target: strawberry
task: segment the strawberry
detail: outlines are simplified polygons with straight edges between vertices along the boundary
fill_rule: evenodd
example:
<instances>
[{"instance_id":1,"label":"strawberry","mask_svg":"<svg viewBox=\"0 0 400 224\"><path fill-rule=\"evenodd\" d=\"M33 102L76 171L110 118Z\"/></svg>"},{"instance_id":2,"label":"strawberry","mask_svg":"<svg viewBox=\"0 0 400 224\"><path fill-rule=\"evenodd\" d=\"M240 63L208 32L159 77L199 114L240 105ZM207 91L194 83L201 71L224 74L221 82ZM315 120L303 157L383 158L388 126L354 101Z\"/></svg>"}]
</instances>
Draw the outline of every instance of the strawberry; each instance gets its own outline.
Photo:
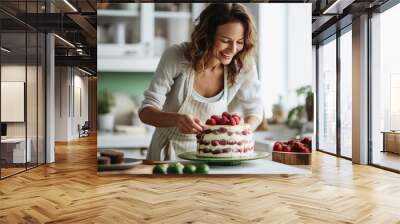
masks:
<instances>
[{"instance_id":1,"label":"strawberry","mask_svg":"<svg viewBox=\"0 0 400 224\"><path fill-rule=\"evenodd\" d=\"M274 144L273 150L276 151L282 151L282 144L281 144L277 142Z\"/></svg>"},{"instance_id":2,"label":"strawberry","mask_svg":"<svg viewBox=\"0 0 400 224\"><path fill-rule=\"evenodd\" d=\"M216 125L217 123L215 119L211 118L212 119L208 119L206 122L207 125Z\"/></svg>"},{"instance_id":3,"label":"strawberry","mask_svg":"<svg viewBox=\"0 0 400 224\"><path fill-rule=\"evenodd\" d=\"M228 118L232 116L227 112L226 111L222 113L222 117L223 116Z\"/></svg>"},{"instance_id":4,"label":"strawberry","mask_svg":"<svg viewBox=\"0 0 400 224\"><path fill-rule=\"evenodd\" d=\"M224 116L225 117L222 117L223 124L225 125L229 125L230 123L230 122L229 118L228 118Z\"/></svg>"},{"instance_id":5,"label":"strawberry","mask_svg":"<svg viewBox=\"0 0 400 224\"><path fill-rule=\"evenodd\" d=\"M311 152L308 148L304 147L303 150L304 153L311 153Z\"/></svg>"},{"instance_id":6,"label":"strawberry","mask_svg":"<svg viewBox=\"0 0 400 224\"><path fill-rule=\"evenodd\" d=\"M241 119L239 115L235 114L231 115L233 118L236 118L234 119L238 122L236 123L240 123L240 121Z\"/></svg>"},{"instance_id":7,"label":"strawberry","mask_svg":"<svg viewBox=\"0 0 400 224\"><path fill-rule=\"evenodd\" d=\"M220 118L221 120L221 117L217 115L212 115L211 118L216 120L217 122Z\"/></svg>"},{"instance_id":8,"label":"strawberry","mask_svg":"<svg viewBox=\"0 0 400 224\"><path fill-rule=\"evenodd\" d=\"M285 145L282 147L282 151L287 152L291 152L292 151L290 145Z\"/></svg>"},{"instance_id":9,"label":"strawberry","mask_svg":"<svg viewBox=\"0 0 400 224\"><path fill-rule=\"evenodd\" d=\"M237 116L235 116L231 117L235 120L236 124L240 124L240 118Z\"/></svg>"},{"instance_id":10,"label":"strawberry","mask_svg":"<svg viewBox=\"0 0 400 224\"><path fill-rule=\"evenodd\" d=\"M217 146L218 144L216 140L212 140L211 143L212 146Z\"/></svg>"},{"instance_id":11,"label":"strawberry","mask_svg":"<svg viewBox=\"0 0 400 224\"><path fill-rule=\"evenodd\" d=\"M236 121L232 116L230 119L230 123L229 124L233 126L238 124L236 122Z\"/></svg>"},{"instance_id":12,"label":"strawberry","mask_svg":"<svg viewBox=\"0 0 400 224\"><path fill-rule=\"evenodd\" d=\"M305 144L311 145L312 141L312 138L310 137L305 137L301 142Z\"/></svg>"},{"instance_id":13,"label":"strawberry","mask_svg":"<svg viewBox=\"0 0 400 224\"><path fill-rule=\"evenodd\" d=\"M299 142L295 142L294 145L294 150L297 151L301 151L304 146L303 144Z\"/></svg>"}]
</instances>

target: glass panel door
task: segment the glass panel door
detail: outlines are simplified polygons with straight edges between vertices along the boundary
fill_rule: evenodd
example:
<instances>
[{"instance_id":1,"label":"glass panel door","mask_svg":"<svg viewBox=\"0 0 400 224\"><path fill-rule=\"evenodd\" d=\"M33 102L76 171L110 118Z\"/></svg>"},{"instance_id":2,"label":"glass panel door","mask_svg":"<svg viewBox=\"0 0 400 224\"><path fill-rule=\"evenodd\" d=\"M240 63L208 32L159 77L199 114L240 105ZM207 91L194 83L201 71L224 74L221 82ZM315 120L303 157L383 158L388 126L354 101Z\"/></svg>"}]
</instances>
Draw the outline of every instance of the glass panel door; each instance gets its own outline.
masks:
<instances>
[{"instance_id":1,"label":"glass panel door","mask_svg":"<svg viewBox=\"0 0 400 224\"><path fill-rule=\"evenodd\" d=\"M398 24L400 20L400 3L379 14L375 14L371 19L372 47L371 101L371 117L372 157L372 163L381 166L396 170L400 170L400 102L399 98L400 94L400 64L398 59L398 55L400 51L400 34L398 31Z\"/></svg>"},{"instance_id":2,"label":"glass panel door","mask_svg":"<svg viewBox=\"0 0 400 224\"><path fill-rule=\"evenodd\" d=\"M350 158L352 157L352 34L351 30L341 35L340 40L340 117L341 123L340 140L341 144L340 151L342 156Z\"/></svg>"},{"instance_id":3,"label":"glass panel door","mask_svg":"<svg viewBox=\"0 0 400 224\"><path fill-rule=\"evenodd\" d=\"M318 62L319 66L318 73L318 110L318 148L323 151L336 154L336 91L336 40L334 36L332 40L326 43L319 46L318 51Z\"/></svg>"},{"instance_id":4,"label":"glass panel door","mask_svg":"<svg viewBox=\"0 0 400 224\"><path fill-rule=\"evenodd\" d=\"M1 37L1 46L6 50L1 50L1 107L1 122L3 126L3 130L1 142L2 178L26 170L26 160L30 161L31 151L27 151L26 136L26 80L27 69L26 64L26 34L24 30L23 32L2 32Z\"/></svg>"},{"instance_id":5,"label":"glass panel door","mask_svg":"<svg viewBox=\"0 0 400 224\"><path fill-rule=\"evenodd\" d=\"M38 59L37 55L38 51L37 46L38 37L36 32L32 31L28 31L27 36L27 53L28 51L27 60L27 80L26 84L27 88L26 100L27 106L26 108L27 112L27 148L30 152L28 155L27 167L29 168L37 166L37 156L38 158L37 149L37 120L37 97L37 79L38 69L37 65Z\"/></svg>"},{"instance_id":6,"label":"glass panel door","mask_svg":"<svg viewBox=\"0 0 400 224\"><path fill-rule=\"evenodd\" d=\"M38 160L38 164L44 164L45 162L45 124L45 87L46 89L45 80L45 63L46 57L45 46L46 42L45 35L39 32L38 39L39 37L38 44L38 75L37 80L38 84L37 89L38 87L38 106L37 104L38 110L38 134L37 138Z\"/></svg>"}]
</instances>

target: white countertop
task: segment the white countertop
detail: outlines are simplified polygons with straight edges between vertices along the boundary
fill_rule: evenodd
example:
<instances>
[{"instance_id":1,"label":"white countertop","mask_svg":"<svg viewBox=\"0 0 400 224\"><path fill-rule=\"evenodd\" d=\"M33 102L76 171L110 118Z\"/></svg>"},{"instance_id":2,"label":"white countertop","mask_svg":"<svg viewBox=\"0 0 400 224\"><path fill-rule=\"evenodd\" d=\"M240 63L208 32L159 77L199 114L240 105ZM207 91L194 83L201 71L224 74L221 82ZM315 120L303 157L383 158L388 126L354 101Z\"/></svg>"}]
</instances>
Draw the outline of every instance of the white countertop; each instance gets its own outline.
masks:
<instances>
[{"instance_id":1,"label":"white countertop","mask_svg":"<svg viewBox=\"0 0 400 224\"><path fill-rule=\"evenodd\" d=\"M99 132L97 136L97 147L100 148L147 148L150 144L152 136L152 133L143 134L127 133L105 132Z\"/></svg>"},{"instance_id":2,"label":"white countertop","mask_svg":"<svg viewBox=\"0 0 400 224\"><path fill-rule=\"evenodd\" d=\"M259 160L254 160L243 162L239 165L233 166L211 166L210 174L264 174L262 175L269 174L286 174L290 175L297 174L311 174L311 171L309 169L305 169L276 162L266 159L257 159Z\"/></svg>"},{"instance_id":3,"label":"white countertop","mask_svg":"<svg viewBox=\"0 0 400 224\"><path fill-rule=\"evenodd\" d=\"M208 175L296 175L294 174L306 175L311 174L310 166L291 166L284 164L272 161L268 158L266 159L260 159L256 160L244 161L239 165L229 166L217 166L211 165L210 170ZM119 174L126 175L151 175L154 165L146 165L140 164L130 169L124 170L99 172L99 174L114 175L112 174L119 175ZM178 162L187 163L197 163L197 162L185 160L182 160ZM196 174L193 176L201 176ZM170 174L165 176L171 176Z\"/></svg>"}]
</instances>

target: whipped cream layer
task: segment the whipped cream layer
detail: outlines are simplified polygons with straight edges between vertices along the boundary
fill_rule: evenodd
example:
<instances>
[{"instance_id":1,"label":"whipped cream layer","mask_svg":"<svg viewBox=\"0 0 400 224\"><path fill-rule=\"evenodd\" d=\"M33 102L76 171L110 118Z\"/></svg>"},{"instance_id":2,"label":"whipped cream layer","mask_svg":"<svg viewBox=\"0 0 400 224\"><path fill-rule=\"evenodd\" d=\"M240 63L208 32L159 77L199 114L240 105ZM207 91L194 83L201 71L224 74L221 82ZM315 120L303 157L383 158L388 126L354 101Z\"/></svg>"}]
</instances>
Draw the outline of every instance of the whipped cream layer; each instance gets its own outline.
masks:
<instances>
[{"instance_id":1,"label":"whipped cream layer","mask_svg":"<svg viewBox=\"0 0 400 224\"><path fill-rule=\"evenodd\" d=\"M246 124L232 126L228 125L206 125L202 134L197 135L197 139L198 145L197 153L199 156L210 157L240 157L252 155L254 151L254 143L252 135L250 131L250 126Z\"/></svg>"},{"instance_id":2,"label":"whipped cream layer","mask_svg":"<svg viewBox=\"0 0 400 224\"><path fill-rule=\"evenodd\" d=\"M236 158L251 157L254 153L254 151L249 151L245 152L242 153L240 152L236 152L224 153L216 154L210 153L198 152L198 156L205 157L223 158Z\"/></svg>"}]
</instances>

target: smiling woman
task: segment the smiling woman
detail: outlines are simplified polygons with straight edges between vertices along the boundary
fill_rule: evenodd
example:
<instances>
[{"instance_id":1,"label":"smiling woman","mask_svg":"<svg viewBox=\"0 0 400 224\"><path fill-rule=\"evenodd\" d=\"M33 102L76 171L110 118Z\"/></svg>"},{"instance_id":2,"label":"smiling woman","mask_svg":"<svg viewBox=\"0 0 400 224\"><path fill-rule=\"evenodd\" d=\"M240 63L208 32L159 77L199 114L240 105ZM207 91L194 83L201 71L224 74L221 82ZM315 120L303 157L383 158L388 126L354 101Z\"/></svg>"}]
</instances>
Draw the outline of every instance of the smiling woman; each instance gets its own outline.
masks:
<instances>
[{"instance_id":1,"label":"smiling woman","mask_svg":"<svg viewBox=\"0 0 400 224\"><path fill-rule=\"evenodd\" d=\"M229 78L233 81L238 72L249 62L249 58L253 57L256 40L256 30L252 18L244 6L240 4L228 4L212 4L202 12L191 36L192 41L185 53L185 57L191 60L192 66L197 71L204 69L205 65L210 58L209 51L213 49L212 55L228 67ZM227 57L225 61L221 56L224 52Z\"/></svg>"},{"instance_id":2,"label":"smiling woman","mask_svg":"<svg viewBox=\"0 0 400 224\"><path fill-rule=\"evenodd\" d=\"M157 160L166 160L175 159L177 154L189 151L195 151L197 144L195 134L202 133L204 122L213 115L220 114L234 107L240 107L244 121L254 130L262 119L263 108L260 93L260 87L253 57L256 40L256 33L253 20L244 5L233 3L220 3L218 4L209 4L196 20L194 30L191 35L191 42L173 46L164 52L156 70L155 75L149 87L144 93L145 97L139 113L140 118L143 122L156 127L149 149L148 159Z\"/></svg>"}]
</instances>

